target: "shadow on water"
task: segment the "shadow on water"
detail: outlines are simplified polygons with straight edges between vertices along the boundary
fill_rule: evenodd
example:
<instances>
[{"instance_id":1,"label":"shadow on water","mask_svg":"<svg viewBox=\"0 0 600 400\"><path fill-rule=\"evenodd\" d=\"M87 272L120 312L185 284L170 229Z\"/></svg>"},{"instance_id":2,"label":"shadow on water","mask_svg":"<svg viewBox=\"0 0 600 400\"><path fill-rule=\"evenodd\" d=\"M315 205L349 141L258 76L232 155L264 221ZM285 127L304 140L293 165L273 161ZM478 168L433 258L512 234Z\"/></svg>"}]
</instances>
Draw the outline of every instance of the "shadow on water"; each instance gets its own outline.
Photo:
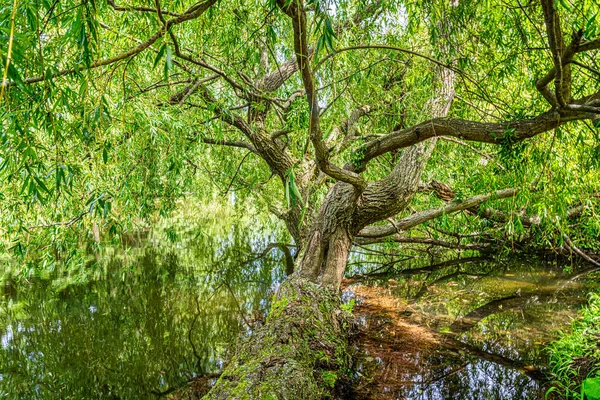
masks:
<instances>
[{"instance_id":1,"label":"shadow on water","mask_svg":"<svg viewBox=\"0 0 600 400\"><path fill-rule=\"evenodd\" d=\"M0 399L125 399L156 398L184 385L189 381L202 380L205 385L222 366L228 346L241 334L247 334L259 323L268 307L267 299L274 287L283 278L282 254L256 254L255 249L265 249L269 235L254 234L233 228L224 234L209 238L201 235L183 244L177 241L167 246L157 246L150 237L126 250L112 249L99 266L85 268L86 273L58 269L49 274L29 279L0 278Z\"/></svg>"},{"instance_id":2,"label":"shadow on water","mask_svg":"<svg viewBox=\"0 0 600 400\"><path fill-rule=\"evenodd\" d=\"M586 299L588 284L585 280L573 280L558 267L536 260L494 262L479 258L468 258L424 266L408 266L391 274L378 271L373 274L357 275L346 283L346 298L356 297L355 309L362 325L360 345L367 355L361 363L359 393L364 399L507 399L543 399L547 388L544 377L548 362L542 348L558 330L566 328Z\"/></svg>"}]
</instances>

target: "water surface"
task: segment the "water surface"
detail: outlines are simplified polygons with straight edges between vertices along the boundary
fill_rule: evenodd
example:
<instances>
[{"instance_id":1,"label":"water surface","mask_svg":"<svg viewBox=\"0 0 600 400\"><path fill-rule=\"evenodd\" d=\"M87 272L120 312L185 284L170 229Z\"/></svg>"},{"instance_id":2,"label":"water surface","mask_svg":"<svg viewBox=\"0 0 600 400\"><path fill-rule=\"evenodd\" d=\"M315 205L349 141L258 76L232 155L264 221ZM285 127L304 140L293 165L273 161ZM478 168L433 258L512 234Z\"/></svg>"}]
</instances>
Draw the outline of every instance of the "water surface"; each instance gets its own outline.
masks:
<instances>
[{"instance_id":1,"label":"water surface","mask_svg":"<svg viewBox=\"0 0 600 400\"><path fill-rule=\"evenodd\" d=\"M124 238L122 245L106 248L101 255L91 256L89 262L79 268L59 268L22 275L0 274L0 399L130 399L153 398L185 385L189 380L219 371L227 355L226 351L240 334L247 335L266 312L271 291L284 275L277 248L264 255L262 251L275 236L268 228L228 225L216 220L217 230L209 223L195 231L171 233L170 241L161 233L144 232Z\"/></svg>"},{"instance_id":2,"label":"water surface","mask_svg":"<svg viewBox=\"0 0 600 400\"><path fill-rule=\"evenodd\" d=\"M124 239L122 245L106 248L79 268L62 268L26 275L4 274L0 279L0 399L127 399L156 398L202 376L212 377L221 369L229 348L239 335L249 335L268 311L268 299L285 275L284 254L273 243L281 240L272 229L256 224L239 225L213 221L219 229L199 227L167 232L168 236L145 232ZM357 304L357 314L365 329L360 344L368 353L358 374L364 375L359 392L368 398L433 399L541 399L546 386L537 377L547 363L541 347L560 329L564 329L585 299L586 281L569 282L561 267L533 260L490 262L445 260L446 264L404 263L403 272L368 285L373 300L381 301L368 310ZM345 295L362 297L356 285Z\"/></svg>"},{"instance_id":3,"label":"water surface","mask_svg":"<svg viewBox=\"0 0 600 400\"><path fill-rule=\"evenodd\" d=\"M547 369L547 357L542 347L562 330L568 328L577 311L586 301L586 294L592 284L584 279L572 280L560 265L533 259L487 261L478 259L452 260L425 266L421 265L407 266L392 279L380 279L365 286L354 284L348 287L347 296L357 296L357 313L362 316L363 330L361 336L362 347L369 353L361 366L371 378L365 379L360 393L367 398L428 399L543 399L548 388L544 373Z\"/></svg>"}]
</instances>

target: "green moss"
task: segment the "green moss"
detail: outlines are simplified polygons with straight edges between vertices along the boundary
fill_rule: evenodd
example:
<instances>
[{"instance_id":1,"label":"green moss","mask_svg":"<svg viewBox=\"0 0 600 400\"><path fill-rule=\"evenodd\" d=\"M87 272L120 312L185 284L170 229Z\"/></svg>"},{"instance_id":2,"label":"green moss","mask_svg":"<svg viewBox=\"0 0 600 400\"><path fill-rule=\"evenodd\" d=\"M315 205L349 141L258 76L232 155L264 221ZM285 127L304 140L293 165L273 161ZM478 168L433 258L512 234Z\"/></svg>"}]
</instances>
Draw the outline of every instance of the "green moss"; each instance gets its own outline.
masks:
<instances>
[{"instance_id":1,"label":"green moss","mask_svg":"<svg viewBox=\"0 0 600 400\"><path fill-rule=\"evenodd\" d=\"M337 375L335 372L331 371L325 371L323 372L322 373L322 379L324 383L328 386L332 388L334 388L337 381Z\"/></svg>"},{"instance_id":2,"label":"green moss","mask_svg":"<svg viewBox=\"0 0 600 400\"><path fill-rule=\"evenodd\" d=\"M343 384L348 381L352 362L348 336L349 314L340 309L341 301L336 294L304 280L297 279L283 284L274 299L267 323L241 344L225 369L221 377L204 399L322 399L333 398L334 392L339 391Z\"/></svg>"},{"instance_id":3,"label":"green moss","mask_svg":"<svg viewBox=\"0 0 600 400\"><path fill-rule=\"evenodd\" d=\"M285 307L287 307L289 303L289 299L286 297L287 298L282 298L273 302L271 306L271 309L268 318L269 319L277 318L281 316Z\"/></svg>"}]
</instances>

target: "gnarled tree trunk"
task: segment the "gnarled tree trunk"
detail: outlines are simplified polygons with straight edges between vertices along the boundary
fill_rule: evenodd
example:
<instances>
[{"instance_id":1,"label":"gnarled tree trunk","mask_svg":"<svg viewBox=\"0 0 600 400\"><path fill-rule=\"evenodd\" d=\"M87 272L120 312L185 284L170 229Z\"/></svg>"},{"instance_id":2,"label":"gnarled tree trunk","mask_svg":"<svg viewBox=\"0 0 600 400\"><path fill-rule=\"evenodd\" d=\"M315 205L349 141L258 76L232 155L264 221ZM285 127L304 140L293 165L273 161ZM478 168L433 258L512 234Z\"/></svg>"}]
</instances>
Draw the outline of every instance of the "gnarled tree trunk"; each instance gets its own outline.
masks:
<instances>
[{"instance_id":1,"label":"gnarled tree trunk","mask_svg":"<svg viewBox=\"0 0 600 400\"><path fill-rule=\"evenodd\" d=\"M260 328L249 338L239 346L215 385L203 399L301 399L346 398L351 387L350 383L353 359L349 344L349 335L353 329L351 313L340 309L341 301L338 292L298 276L294 276L282 284L273 300L270 312L265 325Z\"/></svg>"},{"instance_id":2,"label":"gnarled tree trunk","mask_svg":"<svg viewBox=\"0 0 600 400\"><path fill-rule=\"evenodd\" d=\"M295 272L281 287L273 299L271 310L265 325L259 329L239 347L213 389L207 394L206 399L252 398L263 399L312 399L335 398L347 392L352 374L351 335L351 316L340 308L339 290L354 239L360 230L373 223L395 215L407 207L418 188L423 170L435 145L435 141L427 141L405 150L393 171L384 179L370 184L362 191L351 183L339 182L331 187L314 219L298 258ZM443 74L442 96L431 103L431 112L439 116L446 115L453 97L452 74Z\"/></svg>"}]
</instances>

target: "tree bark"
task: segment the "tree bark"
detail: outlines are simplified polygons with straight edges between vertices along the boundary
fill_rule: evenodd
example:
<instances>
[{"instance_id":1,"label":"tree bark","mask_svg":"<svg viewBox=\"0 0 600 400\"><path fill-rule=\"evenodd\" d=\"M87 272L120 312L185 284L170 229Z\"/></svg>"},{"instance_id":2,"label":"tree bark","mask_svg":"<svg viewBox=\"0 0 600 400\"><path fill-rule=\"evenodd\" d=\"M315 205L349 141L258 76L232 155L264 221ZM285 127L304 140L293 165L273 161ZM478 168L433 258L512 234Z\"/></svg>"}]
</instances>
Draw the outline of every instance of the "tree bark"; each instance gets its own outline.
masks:
<instances>
[{"instance_id":1,"label":"tree bark","mask_svg":"<svg viewBox=\"0 0 600 400\"><path fill-rule=\"evenodd\" d=\"M299 259L297 270L298 275L323 286L338 290L341 282L351 248L353 239L356 233L352 229L352 215L357 203L359 192L355 187L347 183L339 182L330 189L322 205L311 229L305 246Z\"/></svg>"},{"instance_id":2,"label":"tree bark","mask_svg":"<svg viewBox=\"0 0 600 400\"><path fill-rule=\"evenodd\" d=\"M203 399L297 399L316 400L325 398L348 398L351 385L352 358L349 333L353 330L351 313L340 309L341 301L337 292L296 276L283 283L273 300L266 324L258 329L239 346L215 385Z\"/></svg>"}]
</instances>

